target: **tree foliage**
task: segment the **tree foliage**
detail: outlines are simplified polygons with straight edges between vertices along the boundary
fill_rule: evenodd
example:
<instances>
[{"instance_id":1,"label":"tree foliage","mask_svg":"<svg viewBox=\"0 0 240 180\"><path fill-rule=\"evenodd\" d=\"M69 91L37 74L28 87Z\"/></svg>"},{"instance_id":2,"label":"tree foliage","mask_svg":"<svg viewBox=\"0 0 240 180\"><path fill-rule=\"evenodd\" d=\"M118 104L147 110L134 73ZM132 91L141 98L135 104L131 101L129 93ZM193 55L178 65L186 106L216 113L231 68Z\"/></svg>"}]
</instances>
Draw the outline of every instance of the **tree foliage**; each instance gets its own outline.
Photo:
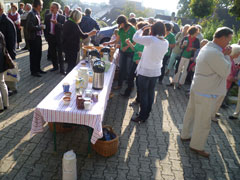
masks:
<instances>
[{"instance_id":1,"label":"tree foliage","mask_svg":"<svg viewBox=\"0 0 240 180\"><path fill-rule=\"evenodd\" d=\"M205 13L206 14L212 15L211 14L214 10L214 8L223 8L228 9L233 3L233 1L237 1L240 2L240 0L179 0L178 7L178 13L177 13L179 17L204 17ZM240 12L237 8L236 12L237 10L240 14Z\"/></svg>"},{"instance_id":2,"label":"tree foliage","mask_svg":"<svg viewBox=\"0 0 240 180\"><path fill-rule=\"evenodd\" d=\"M234 0L215 0L215 3L218 8L222 8L226 9L230 7L232 5L233 1Z\"/></svg>"},{"instance_id":3,"label":"tree foliage","mask_svg":"<svg viewBox=\"0 0 240 180\"><path fill-rule=\"evenodd\" d=\"M233 0L233 1L232 5L230 9L230 13L235 16L239 18L237 19L240 19L240 0Z\"/></svg>"},{"instance_id":4,"label":"tree foliage","mask_svg":"<svg viewBox=\"0 0 240 180\"><path fill-rule=\"evenodd\" d=\"M211 41L213 38L213 36L217 28L223 26L223 21L219 21L216 17L214 18L209 19L205 19L201 22L200 26L201 25L203 29L202 30L204 37L205 38Z\"/></svg>"},{"instance_id":5,"label":"tree foliage","mask_svg":"<svg viewBox=\"0 0 240 180\"><path fill-rule=\"evenodd\" d=\"M124 16L128 17L130 13L135 13L136 15L136 17L148 17L153 15L154 14L152 10L153 9L145 8L142 10L138 10L136 6L133 2L126 2L128 3L124 3L126 4L124 5L122 10L120 10L120 13L126 15Z\"/></svg>"},{"instance_id":6,"label":"tree foliage","mask_svg":"<svg viewBox=\"0 0 240 180\"><path fill-rule=\"evenodd\" d=\"M192 17L189 7L191 0L179 0L178 5L177 7L178 11L177 13L178 17Z\"/></svg>"},{"instance_id":7,"label":"tree foliage","mask_svg":"<svg viewBox=\"0 0 240 180\"><path fill-rule=\"evenodd\" d=\"M190 5L190 7L191 15L192 13L194 17L203 18L208 16L212 14L214 9L214 0L200 0L202 1L196 0L191 0Z\"/></svg>"}]
</instances>

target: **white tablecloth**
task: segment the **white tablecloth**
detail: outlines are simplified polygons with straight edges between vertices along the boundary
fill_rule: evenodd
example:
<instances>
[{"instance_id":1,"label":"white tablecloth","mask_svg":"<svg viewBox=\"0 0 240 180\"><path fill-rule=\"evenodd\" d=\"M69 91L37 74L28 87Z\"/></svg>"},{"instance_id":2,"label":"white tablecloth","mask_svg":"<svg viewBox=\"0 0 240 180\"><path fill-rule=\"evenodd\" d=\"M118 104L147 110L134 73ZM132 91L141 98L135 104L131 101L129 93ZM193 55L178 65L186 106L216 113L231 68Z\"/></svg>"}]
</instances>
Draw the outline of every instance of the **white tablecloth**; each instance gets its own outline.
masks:
<instances>
[{"instance_id":1,"label":"white tablecloth","mask_svg":"<svg viewBox=\"0 0 240 180\"><path fill-rule=\"evenodd\" d=\"M78 110L76 105L76 101L75 80L77 75L77 71L81 66L80 62L51 92L39 103L34 112L31 131L32 135L43 131L43 125L47 122L51 122L70 123L89 126L89 127L93 128L93 132L91 140L91 143L95 144L96 141L103 136L102 131L102 123L105 111L111 90L116 65L112 64L108 72L105 72L104 79L104 88L101 90L92 90L98 92L99 98L98 102L93 104L93 105L90 111L84 110ZM64 105L62 99L64 96L62 84L66 82L70 83L70 92L72 92L70 105ZM89 83L88 88L90 89L93 85Z\"/></svg>"}]
</instances>

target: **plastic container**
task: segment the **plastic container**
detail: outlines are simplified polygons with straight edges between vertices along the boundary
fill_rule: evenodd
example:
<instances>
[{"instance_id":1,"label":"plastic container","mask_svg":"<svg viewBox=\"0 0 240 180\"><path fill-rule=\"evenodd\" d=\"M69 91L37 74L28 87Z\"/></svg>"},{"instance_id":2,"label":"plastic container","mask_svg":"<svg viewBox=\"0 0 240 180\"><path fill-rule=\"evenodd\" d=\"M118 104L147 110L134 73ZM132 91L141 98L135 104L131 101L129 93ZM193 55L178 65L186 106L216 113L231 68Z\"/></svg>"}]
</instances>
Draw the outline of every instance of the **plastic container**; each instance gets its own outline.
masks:
<instances>
[{"instance_id":1,"label":"plastic container","mask_svg":"<svg viewBox=\"0 0 240 180\"><path fill-rule=\"evenodd\" d=\"M77 162L76 155L73 151L74 150L71 150L65 153L64 154L62 162L62 167L63 175L62 179L65 180L77 180L77 164L76 166Z\"/></svg>"}]
</instances>

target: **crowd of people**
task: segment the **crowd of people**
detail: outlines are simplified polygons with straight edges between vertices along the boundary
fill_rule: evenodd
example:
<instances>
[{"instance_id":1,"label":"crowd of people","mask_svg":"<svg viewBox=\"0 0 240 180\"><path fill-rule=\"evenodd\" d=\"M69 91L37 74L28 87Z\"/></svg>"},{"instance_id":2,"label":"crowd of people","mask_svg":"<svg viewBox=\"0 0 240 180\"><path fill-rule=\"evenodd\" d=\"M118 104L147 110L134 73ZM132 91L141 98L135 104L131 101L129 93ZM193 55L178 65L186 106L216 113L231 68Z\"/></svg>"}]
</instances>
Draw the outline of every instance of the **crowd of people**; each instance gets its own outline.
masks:
<instances>
[{"instance_id":1,"label":"crowd of people","mask_svg":"<svg viewBox=\"0 0 240 180\"><path fill-rule=\"evenodd\" d=\"M240 45L236 44L230 45L233 34L233 30L227 27L221 27L216 30L212 41L203 38L201 25L184 25L176 35L173 32L174 23L170 22L163 22L150 17L147 21L142 18L136 18L134 13L130 13L129 18L121 14L116 21L118 26L109 42L104 42L103 46L115 45L119 50L119 63L117 63L119 69L118 84L112 89L117 90L122 88L125 80L127 80L127 87L122 96L129 97L134 87L134 82L136 82L137 94L136 99L131 105L140 104L140 112L130 120L137 123L144 123L149 118L154 100L156 83L163 84L164 75L173 80L168 86L173 87L177 90L184 89L184 85L187 80L191 84L191 88L189 92L189 100L183 123L183 129L181 133L181 141L190 141L190 149L196 152L201 156L208 157L208 153L203 150L211 127L211 120L217 122L218 112L221 105L227 103L227 95L235 82L240 86L239 73L240 65L236 60L240 55ZM0 83L1 90L0 105L1 112L9 106L8 97L8 89L12 89L13 92L17 92L16 83L6 85L3 74L6 69L4 62L4 56L7 51L13 60L16 58L16 49L21 41L21 27L23 27L25 46L22 50L29 50L30 68L31 75L35 77L40 77L47 72L41 70L42 41L42 33L49 45L48 54L48 58L52 61L53 69L50 71L58 71L64 75L72 70L77 64L82 44L89 45L91 37L95 35L100 28L96 21L91 16L91 9L86 9L84 14L81 8L71 10L69 6L65 6L63 12L59 3L52 1L49 11L46 11L43 24L40 15L43 4L42 0L33 0L32 4L20 4L19 11L16 5L12 5L7 16L4 12L3 4L0 4ZM240 111L240 96L239 94L236 110L230 119L237 119ZM68 66L66 71L64 65L64 59Z\"/></svg>"}]
</instances>

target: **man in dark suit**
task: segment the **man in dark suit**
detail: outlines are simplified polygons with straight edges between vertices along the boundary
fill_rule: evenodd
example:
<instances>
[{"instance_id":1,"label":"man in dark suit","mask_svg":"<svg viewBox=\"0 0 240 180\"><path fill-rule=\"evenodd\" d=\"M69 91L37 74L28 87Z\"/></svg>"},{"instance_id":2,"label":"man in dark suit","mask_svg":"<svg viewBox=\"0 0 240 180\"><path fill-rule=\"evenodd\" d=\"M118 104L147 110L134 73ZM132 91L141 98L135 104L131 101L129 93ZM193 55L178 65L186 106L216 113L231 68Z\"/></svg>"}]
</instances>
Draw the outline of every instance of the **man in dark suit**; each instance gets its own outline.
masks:
<instances>
[{"instance_id":1,"label":"man in dark suit","mask_svg":"<svg viewBox=\"0 0 240 180\"><path fill-rule=\"evenodd\" d=\"M17 42L16 35L16 31L14 23L10 20L4 12L4 6L0 1L0 30L4 36L5 38L6 43L6 47L8 51L8 52L13 60L17 59L16 58L16 40ZM17 86L16 82L12 82L6 81L7 87L8 85L9 92L9 96L17 93Z\"/></svg>"},{"instance_id":2,"label":"man in dark suit","mask_svg":"<svg viewBox=\"0 0 240 180\"><path fill-rule=\"evenodd\" d=\"M95 29L96 30L100 30L100 28L96 20L95 20L91 17L91 13L92 13L91 9L87 8L85 11L85 16L83 16L81 21L79 25L83 33L88 33ZM90 41L90 37L89 37L85 39L84 38L83 43L85 45L89 45Z\"/></svg>"},{"instance_id":3,"label":"man in dark suit","mask_svg":"<svg viewBox=\"0 0 240 180\"><path fill-rule=\"evenodd\" d=\"M40 67L42 52L42 38L41 40L42 30L46 27L43 25L41 25L40 12L42 8L43 4L42 0L33 0L33 7L32 11L30 11L27 17L26 27L27 31L27 38L29 43L30 61L30 67L31 75L37 77L41 77L40 73L41 74L47 73L43 71L42 71Z\"/></svg>"},{"instance_id":4,"label":"man in dark suit","mask_svg":"<svg viewBox=\"0 0 240 180\"><path fill-rule=\"evenodd\" d=\"M16 31L15 26L12 21L8 18L6 14L4 13L3 4L1 4L0 7L0 30L3 34L5 38L6 43L6 47L10 55L13 60L16 59Z\"/></svg>"},{"instance_id":5,"label":"man in dark suit","mask_svg":"<svg viewBox=\"0 0 240 180\"><path fill-rule=\"evenodd\" d=\"M46 29L44 30L44 34L47 41L49 45L49 53L51 54L51 58L53 66L53 69L50 71L57 71L59 68L60 66L60 73L65 75L64 65L62 53L62 31L63 25L65 22L65 16L62 15L58 13L58 12L60 8L60 4L55 2L52 2L51 4L50 11L51 13L47 15L46 15L44 24L46 25Z\"/></svg>"}]
</instances>

